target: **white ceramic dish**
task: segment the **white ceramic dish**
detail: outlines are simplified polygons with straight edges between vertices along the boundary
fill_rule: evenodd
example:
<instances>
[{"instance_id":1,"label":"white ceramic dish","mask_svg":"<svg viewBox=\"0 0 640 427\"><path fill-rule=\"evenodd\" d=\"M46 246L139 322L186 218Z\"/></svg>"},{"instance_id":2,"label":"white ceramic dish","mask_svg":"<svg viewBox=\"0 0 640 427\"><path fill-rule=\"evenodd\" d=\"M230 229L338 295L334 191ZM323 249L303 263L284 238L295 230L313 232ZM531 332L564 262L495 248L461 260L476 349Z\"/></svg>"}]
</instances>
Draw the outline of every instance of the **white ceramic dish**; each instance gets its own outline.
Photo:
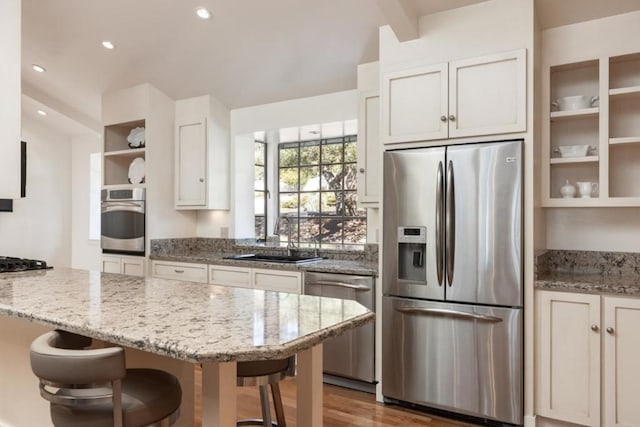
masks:
<instances>
[{"instance_id":1,"label":"white ceramic dish","mask_svg":"<svg viewBox=\"0 0 640 427\"><path fill-rule=\"evenodd\" d=\"M559 156L565 158L572 157L584 157L588 155L589 150L594 150L595 147L588 145L571 145L567 146L560 146L553 151L556 153L561 155Z\"/></svg>"},{"instance_id":2,"label":"white ceramic dish","mask_svg":"<svg viewBox=\"0 0 640 427\"><path fill-rule=\"evenodd\" d=\"M580 95L576 96L570 96L559 98L551 103L552 109L555 109L557 111L566 111L584 109L590 108L596 106L599 100L599 96L591 96Z\"/></svg>"},{"instance_id":3,"label":"white ceramic dish","mask_svg":"<svg viewBox=\"0 0 640 427\"><path fill-rule=\"evenodd\" d=\"M139 184L144 183L145 179L145 162L144 158L139 157L134 159L129 166L128 177L130 184Z\"/></svg>"},{"instance_id":4,"label":"white ceramic dish","mask_svg":"<svg viewBox=\"0 0 640 427\"><path fill-rule=\"evenodd\" d=\"M130 148L140 148L145 146L145 127L137 127L132 129L127 137L128 144Z\"/></svg>"}]
</instances>

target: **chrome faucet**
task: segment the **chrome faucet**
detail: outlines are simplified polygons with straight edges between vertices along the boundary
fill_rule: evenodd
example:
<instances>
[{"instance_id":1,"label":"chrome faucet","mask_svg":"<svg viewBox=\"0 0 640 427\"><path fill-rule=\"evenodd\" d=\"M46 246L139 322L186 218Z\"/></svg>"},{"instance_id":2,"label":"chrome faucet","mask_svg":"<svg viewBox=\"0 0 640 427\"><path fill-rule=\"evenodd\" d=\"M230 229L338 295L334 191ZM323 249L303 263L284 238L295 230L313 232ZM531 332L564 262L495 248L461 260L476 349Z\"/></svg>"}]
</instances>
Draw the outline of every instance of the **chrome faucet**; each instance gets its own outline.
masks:
<instances>
[{"instance_id":1,"label":"chrome faucet","mask_svg":"<svg viewBox=\"0 0 640 427\"><path fill-rule=\"evenodd\" d=\"M274 228L274 235L280 235L280 221L281 219L286 222L288 239L287 244L287 255L292 256L297 248L295 244L292 239L292 228L290 218L287 216L279 216L276 221Z\"/></svg>"}]
</instances>

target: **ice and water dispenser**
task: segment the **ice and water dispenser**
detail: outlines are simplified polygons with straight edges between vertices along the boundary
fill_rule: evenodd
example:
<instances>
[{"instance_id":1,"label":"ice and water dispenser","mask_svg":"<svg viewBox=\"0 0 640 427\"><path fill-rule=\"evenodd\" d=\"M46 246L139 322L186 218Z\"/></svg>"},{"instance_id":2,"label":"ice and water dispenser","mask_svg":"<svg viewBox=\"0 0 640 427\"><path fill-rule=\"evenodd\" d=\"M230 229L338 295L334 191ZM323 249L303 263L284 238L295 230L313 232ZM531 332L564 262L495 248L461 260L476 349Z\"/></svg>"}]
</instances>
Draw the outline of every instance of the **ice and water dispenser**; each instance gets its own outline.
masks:
<instances>
[{"instance_id":1,"label":"ice and water dispenser","mask_svg":"<svg viewBox=\"0 0 640 427\"><path fill-rule=\"evenodd\" d=\"M398 229L398 279L415 282L426 282L427 278L426 269L426 227L416 226L400 226Z\"/></svg>"}]
</instances>

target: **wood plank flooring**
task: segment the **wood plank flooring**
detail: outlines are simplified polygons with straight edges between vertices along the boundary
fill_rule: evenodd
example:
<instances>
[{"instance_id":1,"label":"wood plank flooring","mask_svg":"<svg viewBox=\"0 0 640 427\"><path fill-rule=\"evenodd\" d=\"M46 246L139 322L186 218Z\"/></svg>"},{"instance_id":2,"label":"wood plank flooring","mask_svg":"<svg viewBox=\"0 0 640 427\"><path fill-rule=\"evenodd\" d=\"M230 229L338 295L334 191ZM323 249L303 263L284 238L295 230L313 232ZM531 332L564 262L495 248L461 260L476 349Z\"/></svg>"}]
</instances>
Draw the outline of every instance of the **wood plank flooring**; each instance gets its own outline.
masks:
<instances>
[{"instance_id":1,"label":"wood plank flooring","mask_svg":"<svg viewBox=\"0 0 640 427\"><path fill-rule=\"evenodd\" d=\"M470 425L404 409L376 402L374 395L331 385L324 384L323 421L323 427L415 427L419 426L432 427L457 427ZM237 387L237 401L238 419L253 418L261 418L259 395L257 387ZM285 379L280 384L282 398L288 427L306 427L296 421L296 389L295 378ZM199 419L196 424L200 426Z\"/></svg>"}]
</instances>

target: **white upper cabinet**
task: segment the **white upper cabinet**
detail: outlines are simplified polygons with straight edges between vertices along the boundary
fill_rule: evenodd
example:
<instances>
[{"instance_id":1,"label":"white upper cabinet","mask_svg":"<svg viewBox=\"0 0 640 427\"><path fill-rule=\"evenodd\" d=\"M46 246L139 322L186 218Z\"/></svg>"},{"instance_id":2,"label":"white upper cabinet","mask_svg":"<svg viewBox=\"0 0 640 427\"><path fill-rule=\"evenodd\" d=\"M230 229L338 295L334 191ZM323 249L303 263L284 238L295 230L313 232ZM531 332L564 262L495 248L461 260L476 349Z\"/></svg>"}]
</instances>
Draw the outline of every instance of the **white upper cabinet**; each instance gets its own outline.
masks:
<instances>
[{"instance_id":1,"label":"white upper cabinet","mask_svg":"<svg viewBox=\"0 0 640 427\"><path fill-rule=\"evenodd\" d=\"M446 63L387 73L383 76L383 92L382 139L385 144L446 138L448 134L447 122L448 108L448 79L447 74L448 66Z\"/></svg>"},{"instance_id":2,"label":"white upper cabinet","mask_svg":"<svg viewBox=\"0 0 640 427\"><path fill-rule=\"evenodd\" d=\"M357 161L358 173L358 202L363 205L368 206L377 205L379 202L380 187L379 176L381 157L381 148L379 134L379 91L361 92L359 96L358 143L357 142L358 153Z\"/></svg>"},{"instance_id":3,"label":"white upper cabinet","mask_svg":"<svg viewBox=\"0 0 640 427\"><path fill-rule=\"evenodd\" d=\"M480 135L519 132L526 131L526 50L517 51L452 62L449 63L449 137L463 137Z\"/></svg>"},{"instance_id":4,"label":"white upper cabinet","mask_svg":"<svg viewBox=\"0 0 640 427\"><path fill-rule=\"evenodd\" d=\"M206 119L204 118L198 121L183 123L176 123L175 150L176 162L175 203L177 207L200 206L206 205L206 166L207 140Z\"/></svg>"},{"instance_id":5,"label":"white upper cabinet","mask_svg":"<svg viewBox=\"0 0 640 427\"><path fill-rule=\"evenodd\" d=\"M207 95L175 101L175 171L174 200L176 209L229 209L229 139L230 111L213 97Z\"/></svg>"},{"instance_id":6,"label":"white upper cabinet","mask_svg":"<svg viewBox=\"0 0 640 427\"><path fill-rule=\"evenodd\" d=\"M0 159L0 198L16 199L20 198L21 154L20 142L21 132L21 0L1 0L0 5L0 65L0 116L0 148L2 152Z\"/></svg>"},{"instance_id":7,"label":"white upper cabinet","mask_svg":"<svg viewBox=\"0 0 640 427\"><path fill-rule=\"evenodd\" d=\"M433 65L416 67L384 73L382 81L382 140L384 144L519 132L526 131L526 49Z\"/></svg>"}]
</instances>

